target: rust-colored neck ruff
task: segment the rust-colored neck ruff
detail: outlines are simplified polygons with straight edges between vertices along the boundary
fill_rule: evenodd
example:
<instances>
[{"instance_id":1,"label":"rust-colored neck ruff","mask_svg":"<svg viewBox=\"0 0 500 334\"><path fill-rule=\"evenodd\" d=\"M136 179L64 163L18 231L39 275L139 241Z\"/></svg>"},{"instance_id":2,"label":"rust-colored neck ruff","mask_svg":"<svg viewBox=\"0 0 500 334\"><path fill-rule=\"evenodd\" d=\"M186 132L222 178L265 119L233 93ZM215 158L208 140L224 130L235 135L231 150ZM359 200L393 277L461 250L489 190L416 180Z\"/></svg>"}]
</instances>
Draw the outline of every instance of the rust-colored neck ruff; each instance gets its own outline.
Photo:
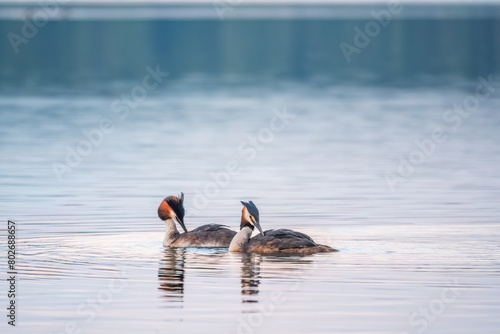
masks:
<instances>
[{"instance_id":1,"label":"rust-colored neck ruff","mask_svg":"<svg viewBox=\"0 0 500 334\"><path fill-rule=\"evenodd\" d=\"M248 209L244 206L243 205L242 213L241 217L240 230L245 226L250 225L252 229L254 228L249 219L249 214Z\"/></svg>"},{"instance_id":2,"label":"rust-colored neck ruff","mask_svg":"<svg viewBox=\"0 0 500 334\"><path fill-rule=\"evenodd\" d=\"M184 217L185 211L183 206L183 202L182 198L180 199L176 196L169 196L164 199L160 205L158 209L158 215L160 219L164 221L175 216L181 219L185 218Z\"/></svg>"}]
</instances>

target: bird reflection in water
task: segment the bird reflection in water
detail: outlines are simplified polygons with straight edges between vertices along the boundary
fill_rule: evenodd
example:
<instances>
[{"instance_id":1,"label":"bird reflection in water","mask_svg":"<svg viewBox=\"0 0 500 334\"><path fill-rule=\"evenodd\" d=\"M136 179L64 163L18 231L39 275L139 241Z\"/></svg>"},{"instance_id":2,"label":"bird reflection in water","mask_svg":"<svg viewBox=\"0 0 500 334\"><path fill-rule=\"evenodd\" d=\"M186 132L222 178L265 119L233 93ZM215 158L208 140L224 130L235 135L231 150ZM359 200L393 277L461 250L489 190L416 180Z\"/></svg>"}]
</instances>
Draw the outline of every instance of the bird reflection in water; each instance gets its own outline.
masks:
<instances>
[{"instance_id":1,"label":"bird reflection in water","mask_svg":"<svg viewBox=\"0 0 500 334\"><path fill-rule=\"evenodd\" d=\"M240 274L242 303L249 304L254 303L259 303L259 287L261 283L267 283L262 281L261 270L267 273L264 277L272 277L283 281L283 292L291 291L295 291L300 283L303 279L303 275L310 270L314 269L316 263L311 259L307 259L300 257L288 257L264 256L256 254L241 254ZM176 303L181 307L184 295L184 286L185 272L189 267L186 268L186 257L196 262L205 263L203 269L214 270L221 261L227 255L226 252L203 254L194 254L183 248L165 248L163 252L163 257L160 261L158 272L159 285L158 289L160 296L164 301ZM244 309L244 313L253 312L257 312L254 310ZM176 307L173 303L170 307Z\"/></svg>"},{"instance_id":2,"label":"bird reflection in water","mask_svg":"<svg viewBox=\"0 0 500 334\"><path fill-rule=\"evenodd\" d=\"M261 257L257 255L251 254L242 254L241 262L241 285L242 303L257 303L258 301L257 296L259 292L260 265Z\"/></svg>"},{"instance_id":3,"label":"bird reflection in water","mask_svg":"<svg viewBox=\"0 0 500 334\"><path fill-rule=\"evenodd\" d=\"M259 300L259 284L267 285L266 280L270 278L282 280L282 289L274 290L281 293L285 293L295 291L299 288L301 283L304 279L305 274L316 268L317 264L314 260L301 257L277 256L264 256L256 254L241 254L241 285L242 303L266 303L270 300ZM259 309L244 309L242 313L249 313L258 312ZM262 277L261 271L265 273Z\"/></svg>"},{"instance_id":4,"label":"bird reflection in water","mask_svg":"<svg viewBox=\"0 0 500 334\"><path fill-rule=\"evenodd\" d=\"M159 266L158 273L160 297L168 301L182 303L184 294L185 254L186 250L182 248L164 248L164 255Z\"/></svg>"}]
</instances>

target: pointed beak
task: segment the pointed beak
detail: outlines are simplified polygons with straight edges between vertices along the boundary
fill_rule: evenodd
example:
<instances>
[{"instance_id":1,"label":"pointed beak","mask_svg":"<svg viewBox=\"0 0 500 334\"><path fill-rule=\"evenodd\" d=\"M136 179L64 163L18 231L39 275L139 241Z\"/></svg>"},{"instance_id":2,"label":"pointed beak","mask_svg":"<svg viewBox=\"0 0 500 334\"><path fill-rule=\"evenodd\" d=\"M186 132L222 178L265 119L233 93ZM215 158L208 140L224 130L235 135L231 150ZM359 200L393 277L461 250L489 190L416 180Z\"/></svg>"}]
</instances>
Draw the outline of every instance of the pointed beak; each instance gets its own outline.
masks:
<instances>
[{"instance_id":1,"label":"pointed beak","mask_svg":"<svg viewBox=\"0 0 500 334\"><path fill-rule=\"evenodd\" d=\"M251 219L254 225L255 226L256 226L258 230L259 230L262 235L264 235L264 233L261 227L259 222L255 220L253 216L250 216Z\"/></svg>"},{"instance_id":2,"label":"pointed beak","mask_svg":"<svg viewBox=\"0 0 500 334\"><path fill-rule=\"evenodd\" d=\"M188 233L188 231L184 224L183 220L179 218L176 215L174 218L180 225L185 232L186 233Z\"/></svg>"}]
</instances>

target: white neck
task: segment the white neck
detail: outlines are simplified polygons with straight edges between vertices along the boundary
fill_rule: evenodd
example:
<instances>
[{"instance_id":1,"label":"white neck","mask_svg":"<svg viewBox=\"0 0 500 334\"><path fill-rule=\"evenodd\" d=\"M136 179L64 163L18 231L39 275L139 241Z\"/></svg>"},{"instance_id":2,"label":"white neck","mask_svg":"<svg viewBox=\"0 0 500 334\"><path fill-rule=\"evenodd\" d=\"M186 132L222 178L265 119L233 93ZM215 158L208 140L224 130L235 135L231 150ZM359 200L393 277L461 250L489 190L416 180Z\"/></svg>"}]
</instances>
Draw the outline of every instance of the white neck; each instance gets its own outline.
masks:
<instances>
[{"instance_id":1,"label":"white neck","mask_svg":"<svg viewBox=\"0 0 500 334\"><path fill-rule=\"evenodd\" d=\"M164 243L163 241L164 246L169 246L179 237L179 233L176 227L176 222L171 218L164 220L166 233L165 234Z\"/></svg>"},{"instance_id":2,"label":"white neck","mask_svg":"<svg viewBox=\"0 0 500 334\"><path fill-rule=\"evenodd\" d=\"M253 231L250 227L246 226L245 226L234 236L230 244L229 249L230 252L238 252L240 253L245 251L245 247L248 242L249 241Z\"/></svg>"}]
</instances>

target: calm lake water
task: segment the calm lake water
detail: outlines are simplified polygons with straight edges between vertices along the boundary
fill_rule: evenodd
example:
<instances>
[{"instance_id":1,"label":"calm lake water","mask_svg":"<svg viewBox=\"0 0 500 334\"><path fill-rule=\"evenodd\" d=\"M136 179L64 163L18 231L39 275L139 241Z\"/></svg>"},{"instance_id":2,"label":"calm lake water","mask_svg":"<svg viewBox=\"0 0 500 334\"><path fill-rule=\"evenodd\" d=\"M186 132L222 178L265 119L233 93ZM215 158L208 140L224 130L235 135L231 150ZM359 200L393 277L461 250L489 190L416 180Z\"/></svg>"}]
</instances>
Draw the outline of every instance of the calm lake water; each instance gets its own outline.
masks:
<instances>
[{"instance_id":1,"label":"calm lake water","mask_svg":"<svg viewBox=\"0 0 500 334\"><path fill-rule=\"evenodd\" d=\"M446 113L455 103L472 102L477 81L433 86L428 88L327 84L319 82L224 83L197 78L171 81L167 79L156 88L129 105L115 101L125 94L138 93L141 82L127 82L85 90L59 87L2 91L0 95L1 217L18 222L18 324L15 330L2 321L2 332L15 333L371 333L498 333L500 329L500 109L500 85L468 113ZM210 221L238 228L241 210L240 200L252 200L259 206L263 228L290 228L310 234L317 241L341 250L337 253L283 258L230 254L224 249L163 249L163 225L155 213L164 196L185 192L188 230ZM5 280L0 286L2 308L7 305ZM95 143L88 145L85 131ZM107 133L95 134L100 125ZM1 242L1 253L6 254L5 242ZM0 270L6 271L5 255Z\"/></svg>"}]
</instances>

